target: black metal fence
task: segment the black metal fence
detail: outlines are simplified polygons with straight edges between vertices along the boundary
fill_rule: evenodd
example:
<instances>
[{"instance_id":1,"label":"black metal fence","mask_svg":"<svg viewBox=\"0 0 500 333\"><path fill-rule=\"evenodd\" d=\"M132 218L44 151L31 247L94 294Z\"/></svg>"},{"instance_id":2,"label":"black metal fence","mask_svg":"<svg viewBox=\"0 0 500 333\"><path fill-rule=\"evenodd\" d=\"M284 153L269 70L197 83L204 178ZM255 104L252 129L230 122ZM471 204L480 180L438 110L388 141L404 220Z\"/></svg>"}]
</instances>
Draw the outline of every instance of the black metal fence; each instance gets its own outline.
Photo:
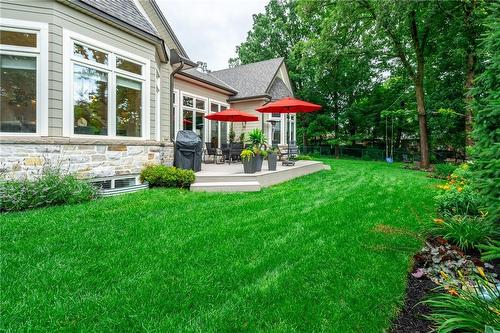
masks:
<instances>
[{"instance_id":1,"label":"black metal fence","mask_svg":"<svg viewBox=\"0 0 500 333\"><path fill-rule=\"evenodd\" d=\"M338 146L338 156L341 158L355 158L367 160L385 160L386 156L385 149L370 147L367 148L343 146ZM300 154L315 156L328 156L330 157L337 156L334 145L317 145L313 146L300 146ZM435 162L453 161L459 162L463 161L463 153L455 151L441 150L434 150L431 152L432 158ZM416 151L410 151L406 149L395 149L393 153L393 160L399 162L415 162L420 161L420 153Z\"/></svg>"}]
</instances>

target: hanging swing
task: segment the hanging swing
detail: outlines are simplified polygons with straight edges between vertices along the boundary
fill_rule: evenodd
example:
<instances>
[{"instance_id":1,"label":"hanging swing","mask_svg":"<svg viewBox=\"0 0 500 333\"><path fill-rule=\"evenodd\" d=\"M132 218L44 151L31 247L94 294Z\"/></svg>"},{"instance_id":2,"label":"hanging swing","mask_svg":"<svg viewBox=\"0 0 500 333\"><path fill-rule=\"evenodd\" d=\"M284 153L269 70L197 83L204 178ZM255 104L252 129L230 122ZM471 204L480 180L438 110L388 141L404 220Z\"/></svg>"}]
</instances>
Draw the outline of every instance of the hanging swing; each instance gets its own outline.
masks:
<instances>
[{"instance_id":1,"label":"hanging swing","mask_svg":"<svg viewBox=\"0 0 500 333\"><path fill-rule=\"evenodd\" d=\"M389 153L388 132L388 124L387 115L385 118L386 128L385 147L386 154L386 158L385 158L387 163L393 163L393 159L394 135L394 118L392 114L391 115L391 133L390 152L390 156Z\"/></svg>"}]
</instances>

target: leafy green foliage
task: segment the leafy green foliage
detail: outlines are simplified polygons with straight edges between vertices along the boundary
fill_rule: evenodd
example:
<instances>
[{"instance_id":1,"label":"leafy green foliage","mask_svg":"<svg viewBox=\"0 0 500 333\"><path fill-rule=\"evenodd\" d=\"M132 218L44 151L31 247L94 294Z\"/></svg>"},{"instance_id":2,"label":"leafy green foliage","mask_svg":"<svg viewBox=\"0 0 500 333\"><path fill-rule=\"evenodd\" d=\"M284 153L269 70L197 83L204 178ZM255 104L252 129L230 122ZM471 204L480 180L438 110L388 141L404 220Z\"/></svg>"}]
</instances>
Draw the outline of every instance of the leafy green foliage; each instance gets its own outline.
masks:
<instances>
[{"instance_id":1,"label":"leafy green foliage","mask_svg":"<svg viewBox=\"0 0 500 333\"><path fill-rule=\"evenodd\" d=\"M480 194L471 184L472 174L469 165L464 163L459 167L450 175L449 180L446 184L437 186L443 191L436 197L436 203L438 215L442 217L446 217L458 215L461 216L483 216L484 214L481 210L483 203L483 198Z\"/></svg>"},{"instance_id":2,"label":"leafy green foliage","mask_svg":"<svg viewBox=\"0 0 500 333\"><path fill-rule=\"evenodd\" d=\"M246 40L236 48L237 58L231 60L232 65L243 64L278 57L284 57L296 96L322 105L324 109L315 113L298 115L297 135L304 145L326 144L345 145L362 142L382 149L385 136L385 121L381 114L405 109L405 115L394 116L394 148L412 149L419 136L419 126L414 82L418 73L417 58L425 58L425 65L422 70L429 143L432 149L454 149L460 153L465 151L464 119L468 109L464 85L474 81L474 75L483 72L485 56L476 57L478 38L485 28L481 24L487 1L391 1L271 0L263 13L254 16L254 22ZM413 14L416 18L417 38L420 46L417 51L410 32ZM469 54L473 62L468 63ZM470 66L472 76L467 72Z\"/></svg>"},{"instance_id":3,"label":"leafy green foliage","mask_svg":"<svg viewBox=\"0 0 500 333\"><path fill-rule=\"evenodd\" d=\"M427 300L423 302L431 308L432 314L425 316L437 325L436 331L444 333L459 332L484 332L486 325L494 327L500 327L500 317L498 314L500 307L500 292L496 287L485 284L481 286L485 292L492 296L484 297L484 294L476 290L459 290L459 296L454 296L448 293L438 293L434 294Z\"/></svg>"},{"instance_id":4,"label":"leafy green foliage","mask_svg":"<svg viewBox=\"0 0 500 333\"><path fill-rule=\"evenodd\" d=\"M457 169L457 165L449 163L443 163L439 164L435 164L434 167L434 171L433 173L436 178L446 179Z\"/></svg>"},{"instance_id":5,"label":"leafy green foliage","mask_svg":"<svg viewBox=\"0 0 500 333\"><path fill-rule=\"evenodd\" d=\"M496 231L496 226L490 221L486 220L482 217L473 217L456 215L451 217L445 217L442 222L435 224L432 229L432 233L437 236L441 236L455 244L463 250L466 250L476 248L481 244L487 243L493 237L498 236L498 231Z\"/></svg>"},{"instance_id":6,"label":"leafy green foliage","mask_svg":"<svg viewBox=\"0 0 500 333\"><path fill-rule=\"evenodd\" d=\"M248 161L252 158L255 157L253 150L249 149L244 149L240 154L241 159L244 161Z\"/></svg>"},{"instance_id":7,"label":"leafy green foliage","mask_svg":"<svg viewBox=\"0 0 500 333\"><path fill-rule=\"evenodd\" d=\"M308 155L298 155L293 159L298 160L312 160L312 157Z\"/></svg>"},{"instance_id":8,"label":"leafy green foliage","mask_svg":"<svg viewBox=\"0 0 500 333\"><path fill-rule=\"evenodd\" d=\"M42 207L65 204L73 204L80 203L94 199L97 195L97 190L91 183L86 180L78 179L75 175L69 174L64 174L59 168L45 167L40 175L34 179L6 180L0 182L0 212L5 211L17 211Z\"/></svg>"},{"instance_id":9,"label":"leafy green foliage","mask_svg":"<svg viewBox=\"0 0 500 333\"><path fill-rule=\"evenodd\" d=\"M265 136L260 128L255 128L248 133L249 141L254 147L260 147L265 144L266 144L267 140Z\"/></svg>"},{"instance_id":10,"label":"leafy green foliage","mask_svg":"<svg viewBox=\"0 0 500 333\"><path fill-rule=\"evenodd\" d=\"M485 71L478 76L474 92L475 102L474 109L476 114L474 136L475 143L474 154L474 170L476 177L475 186L484 197L489 217L498 221L500 214L500 207L499 202L500 192L500 78L498 74L500 70L500 22L498 18L500 14L500 3L493 1L488 3L490 14L485 21L487 32L481 46L481 55L484 59Z\"/></svg>"},{"instance_id":11,"label":"leafy green foliage","mask_svg":"<svg viewBox=\"0 0 500 333\"><path fill-rule=\"evenodd\" d=\"M140 177L141 182L148 182L150 187L171 187L188 188L195 180L195 176L193 171L191 170L178 169L178 168L161 165L155 165L151 164L146 166L141 172Z\"/></svg>"},{"instance_id":12,"label":"leafy green foliage","mask_svg":"<svg viewBox=\"0 0 500 333\"><path fill-rule=\"evenodd\" d=\"M481 252L482 257L481 255L482 260L487 261L497 260L500 259L500 240L492 240L491 242L483 243L485 244L481 244L477 247L479 248Z\"/></svg>"}]
</instances>

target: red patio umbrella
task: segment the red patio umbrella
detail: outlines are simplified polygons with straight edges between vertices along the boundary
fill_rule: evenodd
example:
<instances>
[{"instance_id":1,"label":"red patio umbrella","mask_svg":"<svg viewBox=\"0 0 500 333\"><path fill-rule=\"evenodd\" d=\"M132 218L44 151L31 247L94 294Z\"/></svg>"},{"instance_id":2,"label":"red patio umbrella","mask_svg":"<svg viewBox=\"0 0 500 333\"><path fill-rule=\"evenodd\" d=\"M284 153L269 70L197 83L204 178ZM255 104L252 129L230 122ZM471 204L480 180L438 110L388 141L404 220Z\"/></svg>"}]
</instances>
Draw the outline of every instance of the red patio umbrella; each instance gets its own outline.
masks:
<instances>
[{"instance_id":1,"label":"red patio umbrella","mask_svg":"<svg viewBox=\"0 0 500 333\"><path fill-rule=\"evenodd\" d=\"M290 113L301 113L312 112L317 111L321 109L320 105L307 102L290 97L286 97L277 101L269 103L263 106L256 109L258 112L265 113L288 113L287 119ZM290 154L290 140L288 130L287 131L287 139L288 151Z\"/></svg>"},{"instance_id":2,"label":"red patio umbrella","mask_svg":"<svg viewBox=\"0 0 500 333\"><path fill-rule=\"evenodd\" d=\"M222 121L229 122L247 122L258 121L258 117L242 111L234 109L226 109L226 110L210 114L204 117L210 120Z\"/></svg>"}]
</instances>

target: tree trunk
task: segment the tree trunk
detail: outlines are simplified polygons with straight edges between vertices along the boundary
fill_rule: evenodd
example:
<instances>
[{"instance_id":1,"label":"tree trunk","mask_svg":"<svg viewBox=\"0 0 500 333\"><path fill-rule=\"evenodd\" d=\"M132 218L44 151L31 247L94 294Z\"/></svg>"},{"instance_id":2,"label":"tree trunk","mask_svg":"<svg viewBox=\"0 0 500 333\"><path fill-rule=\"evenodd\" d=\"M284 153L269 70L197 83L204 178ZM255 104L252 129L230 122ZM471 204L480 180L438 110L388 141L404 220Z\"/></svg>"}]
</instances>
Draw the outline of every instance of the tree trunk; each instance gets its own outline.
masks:
<instances>
[{"instance_id":1,"label":"tree trunk","mask_svg":"<svg viewBox=\"0 0 500 333\"><path fill-rule=\"evenodd\" d=\"M467 73L465 86L467 95L466 96L466 105L465 122L466 148L474 145L472 137L472 122L473 118L472 113L472 100L473 98L469 91L472 89L474 77L475 56L472 52L467 55Z\"/></svg>"},{"instance_id":2,"label":"tree trunk","mask_svg":"<svg viewBox=\"0 0 500 333\"><path fill-rule=\"evenodd\" d=\"M338 120L339 122L339 117L338 112L339 114L338 106L335 106L334 121L334 135L336 140L335 143L335 156L338 160L339 156L339 145L338 141L339 137L339 125Z\"/></svg>"},{"instance_id":3,"label":"tree trunk","mask_svg":"<svg viewBox=\"0 0 500 333\"><path fill-rule=\"evenodd\" d=\"M429 168L430 164L428 139L427 128L426 115L424 98L423 77L417 73L417 78L415 84L415 89L417 106L419 126L420 141L421 161L420 166L425 169Z\"/></svg>"}]
</instances>

